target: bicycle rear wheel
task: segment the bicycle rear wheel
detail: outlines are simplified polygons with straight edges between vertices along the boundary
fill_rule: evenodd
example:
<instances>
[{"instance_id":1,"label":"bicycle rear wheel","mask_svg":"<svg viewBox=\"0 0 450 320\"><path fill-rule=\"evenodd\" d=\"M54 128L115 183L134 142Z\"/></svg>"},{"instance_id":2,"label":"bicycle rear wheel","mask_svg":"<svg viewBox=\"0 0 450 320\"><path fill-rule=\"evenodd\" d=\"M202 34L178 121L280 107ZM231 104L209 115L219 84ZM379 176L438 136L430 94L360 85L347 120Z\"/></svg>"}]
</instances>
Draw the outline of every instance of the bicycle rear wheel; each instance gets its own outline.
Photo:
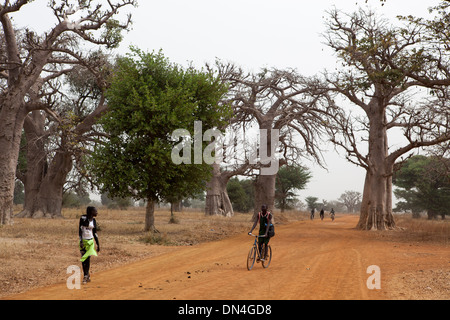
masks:
<instances>
[{"instance_id":1,"label":"bicycle rear wheel","mask_svg":"<svg viewBox=\"0 0 450 320\"><path fill-rule=\"evenodd\" d=\"M253 268L256 258L256 250L257 250L256 246L253 246L250 250L247 259L247 268L249 271Z\"/></svg>"},{"instance_id":2,"label":"bicycle rear wheel","mask_svg":"<svg viewBox=\"0 0 450 320\"><path fill-rule=\"evenodd\" d=\"M271 262L272 254L271 246L269 245L267 245L267 253L265 257L264 261L262 261L262 265L264 268L268 268ZM265 249L264 247L263 250Z\"/></svg>"}]
</instances>

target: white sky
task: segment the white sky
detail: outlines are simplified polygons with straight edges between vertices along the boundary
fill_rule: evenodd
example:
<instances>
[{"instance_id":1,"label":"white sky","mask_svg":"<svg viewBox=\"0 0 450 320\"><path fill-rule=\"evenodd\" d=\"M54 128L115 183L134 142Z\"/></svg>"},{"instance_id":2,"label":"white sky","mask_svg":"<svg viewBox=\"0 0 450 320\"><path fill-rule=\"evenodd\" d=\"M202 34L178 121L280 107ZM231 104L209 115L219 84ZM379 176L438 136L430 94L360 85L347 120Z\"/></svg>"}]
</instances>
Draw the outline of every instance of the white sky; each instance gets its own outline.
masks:
<instances>
[{"instance_id":1,"label":"white sky","mask_svg":"<svg viewBox=\"0 0 450 320\"><path fill-rule=\"evenodd\" d=\"M388 0L383 6L378 0L361 1L333 0L302 1L296 0L230 0L226 1L198 0L177 0L149 1L141 1L138 10L133 15L133 29L126 37L121 49L124 53L130 44L149 51L162 49L165 55L172 61L183 64L191 62L200 67L207 62L214 62L215 58L233 62L248 70L256 71L263 67L296 68L302 75L314 75L327 68L334 70L336 59L324 44L320 34L325 31L323 19L326 15L326 11L334 7L350 14L357 9L356 3L364 7L368 5L393 21L397 15L425 15L428 7L435 5L437 1ZM314 164L306 164L312 169L313 177L305 190L298 192L302 202L306 196L314 196L320 199L337 200L344 191L349 190L362 192L364 183L365 171L361 168L349 163L330 146L331 151L325 154L327 171Z\"/></svg>"},{"instance_id":2,"label":"white sky","mask_svg":"<svg viewBox=\"0 0 450 320\"><path fill-rule=\"evenodd\" d=\"M150 51L162 49L165 56L174 62L184 64L191 62L200 67L207 62L214 62L215 58L233 62L248 70L257 71L263 67L294 68L304 75L312 75L320 73L323 69L334 70L336 59L324 44L320 34L324 32L324 23L325 11L334 7L348 13L352 12L360 6L364 7L369 6L394 22L396 15L409 15L422 16L428 13L427 9L440 3L436 0L389 0L382 6L378 0L331 0L301 1L296 0L140 0L138 8L130 10L133 15L133 28L126 36L118 52L127 53L129 45L134 45L144 50ZM349 163L331 148L325 155L328 171L311 164L306 164L312 169L313 177L306 190L302 190L299 194L302 201L308 196L314 196L320 199L335 200L346 190L362 192L364 181L364 170ZM30 5L25 6L21 13L14 16L19 27L26 24L31 28L40 29L42 25L54 24L50 14L48 20L46 14L49 10L43 6L48 0L38 0ZM36 14L37 10L43 14Z\"/></svg>"}]
</instances>

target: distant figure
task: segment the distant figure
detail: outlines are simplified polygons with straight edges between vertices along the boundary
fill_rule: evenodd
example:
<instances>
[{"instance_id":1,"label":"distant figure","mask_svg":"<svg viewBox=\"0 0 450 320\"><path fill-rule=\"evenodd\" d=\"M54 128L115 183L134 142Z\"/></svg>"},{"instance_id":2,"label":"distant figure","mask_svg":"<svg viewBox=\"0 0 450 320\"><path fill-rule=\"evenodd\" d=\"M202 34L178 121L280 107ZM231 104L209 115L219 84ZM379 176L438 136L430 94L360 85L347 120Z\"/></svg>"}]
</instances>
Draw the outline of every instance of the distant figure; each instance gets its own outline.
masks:
<instances>
[{"instance_id":1,"label":"distant figure","mask_svg":"<svg viewBox=\"0 0 450 320\"><path fill-rule=\"evenodd\" d=\"M312 208L311 210L311 214L310 217L312 221L314 219L315 209L315 208Z\"/></svg>"},{"instance_id":2,"label":"distant figure","mask_svg":"<svg viewBox=\"0 0 450 320\"><path fill-rule=\"evenodd\" d=\"M322 221L324 218L324 209L322 208L320 212L320 217Z\"/></svg>"},{"instance_id":3,"label":"distant figure","mask_svg":"<svg viewBox=\"0 0 450 320\"><path fill-rule=\"evenodd\" d=\"M335 212L333 208L332 208L330 212L331 218L333 222L335 217Z\"/></svg>"}]
</instances>

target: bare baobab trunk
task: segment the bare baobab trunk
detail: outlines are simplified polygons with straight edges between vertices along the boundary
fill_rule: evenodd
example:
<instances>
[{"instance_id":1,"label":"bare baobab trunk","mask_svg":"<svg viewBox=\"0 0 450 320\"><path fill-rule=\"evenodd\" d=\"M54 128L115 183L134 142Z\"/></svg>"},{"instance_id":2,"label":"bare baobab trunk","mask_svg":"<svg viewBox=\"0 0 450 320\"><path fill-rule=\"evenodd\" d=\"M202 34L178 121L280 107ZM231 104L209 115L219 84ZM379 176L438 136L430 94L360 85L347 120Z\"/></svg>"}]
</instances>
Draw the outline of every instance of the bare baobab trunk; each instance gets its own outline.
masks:
<instances>
[{"instance_id":1,"label":"bare baobab trunk","mask_svg":"<svg viewBox=\"0 0 450 320\"><path fill-rule=\"evenodd\" d=\"M388 146L384 114L385 112L383 108L373 108L375 109L370 116L369 145L369 156L370 162L366 177L363 195L360 218L357 227L364 230L382 230L394 228L395 224L392 213L392 179L393 165L387 161L388 153Z\"/></svg>"},{"instance_id":2,"label":"bare baobab trunk","mask_svg":"<svg viewBox=\"0 0 450 320\"><path fill-rule=\"evenodd\" d=\"M360 211L360 216L359 221L357 225L357 229L358 229L364 230L368 228L366 227L367 223L369 210L370 200L370 193L371 195L370 186L370 175L368 171L366 171L366 175L365 180L363 194Z\"/></svg>"},{"instance_id":3,"label":"bare baobab trunk","mask_svg":"<svg viewBox=\"0 0 450 320\"><path fill-rule=\"evenodd\" d=\"M36 52L33 56L33 60L37 60L26 76L21 73L23 66L20 60L19 48L17 44L15 32L11 21L3 9L0 15L0 19L3 29L7 55L7 65L16 66L8 70L7 90L0 91L0 225L11 224L13 220L13 197L17 163L19 154L23 126L26 116L30 110L27 109L27 104L31 107L33 103L31 98L26 104L25 99L26 94L30 92L30 88L34 85L36 90L40 86L35 84L43 67L43 63L38 63L46 60L50 53L43 50Z\"/></svg>"},{"instance_id":4,"label":"bare baobab trunk","mask_svg":"<svg viewBox=\"0 0 450 320\"><path fill-rule=\"evenodd\" d=\"M367 230L381 230L394 228L395 224L392 212L392 178L394 161L414 149L436 145L449 141L450 137L448 129L448 96L447 87L450 82L448 65L442 64L441 53L446 51L444 42L438 41L439 36L431 26L441 19L423 22L419 19L408 26L410 32L407 37L395 32L396 28L386 24L372 11L360 11L344 17L337 9L330 12L327 35L328 45L346 66L327 79L331 86L331 90L345 97L356 106L363 109L369 121L361 127L363 131L369 130L369 153L365 156L357 148L359 137L355 136L354 126L343 117L338 122L338 130L345 136L344 140L332 138L336 144L345 148L351 158L356 159L358 164L366 167L366 178L360 219L357 228ZM388 153L387 132L391 128L400 129L408 142L402 146L396 146ZM429 36L428 40L420 42L423 49L439 48L433 53L423 55L422 59L414 60L416 64L413 68L405 62L411 57L416 57L415 46L419 37L425 39L424 33ZM421 99L410 99L410 95L419 87L442 90L442 94L437 94L432 90ZM369 102L363 100L370 97ZM363 78L364 85L360 85Z\"/></svg>"},{"instance_id":5,"label":"bare baobab trunk","mask_svg":"<svg viewBox=\"0 0 450 320\"><path fill-rule=\"evenodd\" d=\"M44 126L46 117L41 111L34 111L25 119L24 128L27 144L26 155L27 163L25 172L17 174L24 184L25 188L25 201L23 211L17 216L31 218L43 218L41 217L53 218L62 217L62 204L63 190L66 179L73 166L73 159L72 154L68 149L68 147L74 139L83 139L82 135L89 130L96 121L105 111L107 107L102 104L103 99L99 106L80 123L75 128L73 132L73 137L62 135L59 148L55 152L50 164L48 164L48 156L45 148L46 132Z\"/></svg>"},{"instance_id":6,"label":"bare baobab trunk","mask_svg":"<svg viewBox=\"0 0 450 320\"><path fill-rule=\"evenodd\" d=\"M20 144L23 124L26 114L25 110L21 106L22 102L20 98L12 92L3 99L0 98L0 117L1 121L0 130L0 225L5 225L12 224L13 220L13 199L15 179L17 162L20 148ZM17 110L16 112L10 110Z\"/></svg>"},{"instance_id":7,"label":"bare baobab trunk","mask_svg":"<svg viewBox=\"0 0 450 320\"><path fill-rule=\"evenodd\" d=\"M260 173L256 179L255 184L255 196L254 219L264 203L268 208L271 212L274 210L275 200L275 189L277 173L279 168L280 163L279 159L275 159L275 154L278 144L277 140L279 136L272 127L273 120L270 115L269 117L265 117L264 121L260 122L260 148L259 153L261 162ZM271 140L275 139L275 141Z\"/></svg>"},{"instance_id":8,"label":"bare baobab trunk","mask_svg":"<svg viewBox=\"0 0 450 320\"><path fill-rule=\"evenodd\" d=\"M63 189L67 175L72 168L72 158L70 154L66 153L57 153L54 158L48 169L43 171L42 176L38 176L41 171L27 172L27 180L25 194L26 196L23 211L18 215L19 217L40 218L44 217L49 218L55 218L62 217L62 203Z\"/></svg>"},{"instance_id":9,"label":"bare baobab trunk","mask_svg":"<svg viewBox=\"0 0 450 320\"><path fill-rule=\"evenodd\" d=\"M265 204L271 212L274 210L275 198L275 192L276 174L274 175L259 175L255 182L255 203L254 214L257 214L260 210L262 205Z\"/></svg>"},{"instance_id":10,"label":"bare baobab trunk","mask_svg":"<svg viewBox=\"0 0 450 320\"><path fill-rule=\"evenodd\" d=\"M0 90L0 225L12 223L14 185L16 176L16 169L24 120L27 114L34 110L41 110L48 107L45 100L54 89L53 85L41 91L44 82L50 82L65 74L68 69L64 67L54 67L55 64L59 66L90 63L79 51L81 42L88 42L98 45L116 45L119 37L113 37L103 36L99 38L92 35L92 31L102 28L116 15L120 8L130 5L135 5L134 0L125 0L118 3L108 0L109 9L103 10L91 10L90 6L85 6L76 10L70 10L65 5L50 4L49 8L54 14L58 22L51 30L39 35L26 29L18 35L8 15L21 11L24 5L32 1L4 1L0 7L0 16L2 47L1 78L6 80ZM83 10L84 21L80 23L71 22L75 13ZM132 20L129 15L124 24L115 23L113 28L126 29ZM45 71L45 75L41 78L42 72L46 64L51 64Z\"/></svg>"},{"instance_id":11,"label":"bare baobab trunk","mask_svg":"<svg viewBox=\"0 0 450 320\"><path fill-rule=\"evenodd\" d=\"M232 216L234 213L231 202L228 195L226 187L229 180L230 176L221 174L219 164L213 163L212 166L213 173L211 179L207 183L207 190L205 210L205 215L217 215Z\"/></svg>"},{"instance_id":12,"label":"bare baobab trunk","mask_svg":"<svg viewBox=\"0 0 450 320\"><path fill-rule=\"evenodd\" d=\"M25 189L25 200L23 210L16 216L35 218L48 217L52 218L61 217L63 186L66 181L66 177L72 167L72 160L70 154L57 152L52 162L49 167L47 160L47 156L45 148L45 134L44 130L45 116L38 111L34 111L25 118L23 127L25 131L26 142L26 168L25 172L17 171L17 177L23 182Z\"/></svg>"}]
</instances>

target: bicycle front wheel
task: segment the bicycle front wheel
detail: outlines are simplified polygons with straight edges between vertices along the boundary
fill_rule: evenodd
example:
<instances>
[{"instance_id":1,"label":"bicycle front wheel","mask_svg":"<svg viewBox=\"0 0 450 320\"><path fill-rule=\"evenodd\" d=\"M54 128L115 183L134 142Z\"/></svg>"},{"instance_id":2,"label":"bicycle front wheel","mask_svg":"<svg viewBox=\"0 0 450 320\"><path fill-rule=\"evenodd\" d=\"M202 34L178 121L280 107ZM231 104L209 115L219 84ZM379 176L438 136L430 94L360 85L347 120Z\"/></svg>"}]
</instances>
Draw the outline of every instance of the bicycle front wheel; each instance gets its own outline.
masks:
<instances>
[{"instance_id":1,"label":"bicycle front wheel","mask_svg":"<svg viewBox=\"0 0 450 320\"><path fill-rule=\"evenodd\" d=\"M268 268L271 262L272 257L272 253L271 246L269 245L267 245L267 252L264 261L263 260L262 265L264 268ZM263 249L265 249L264 247Z\"/></svg>"},{"instance_id":2,"label":"bicycle front wheel","mask_svg":"<svg viewBox=\"0 0 450 320\"><path fill-rule=\"evenodd\" d=\"M256 246L253 246L249 252L247 259L247 268L249 271L253 268L256 258L256 250L257 250Z\"/></svg>"}]
</instances>

